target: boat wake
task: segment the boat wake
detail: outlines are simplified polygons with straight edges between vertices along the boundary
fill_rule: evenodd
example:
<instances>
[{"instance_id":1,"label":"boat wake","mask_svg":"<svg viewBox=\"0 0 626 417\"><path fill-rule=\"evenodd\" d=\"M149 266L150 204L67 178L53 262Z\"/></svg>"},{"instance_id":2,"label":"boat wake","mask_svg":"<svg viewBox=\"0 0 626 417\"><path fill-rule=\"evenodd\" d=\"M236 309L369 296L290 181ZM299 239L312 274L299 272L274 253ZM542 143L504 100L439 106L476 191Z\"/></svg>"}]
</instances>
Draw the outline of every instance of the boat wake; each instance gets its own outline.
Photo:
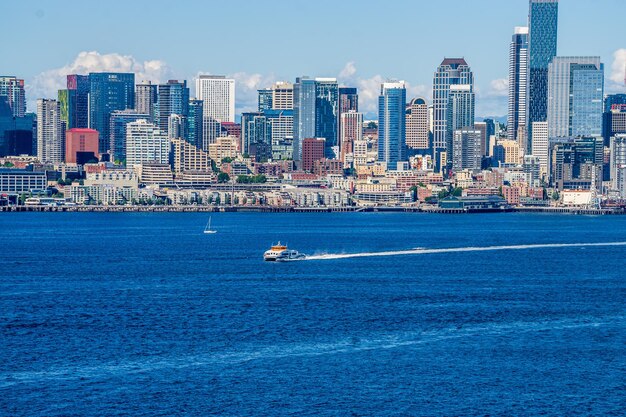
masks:
<instances>
[{"instance_id":1,"label":"boat wake","mask_svg":"<svg viewBox=\"0 0 626 417\"><path fill-rule=\"evenodd\" d=\"M495 246L473 247L445 248L425 249L427 248L418 248L406 250L356 253L326 254L307 256L304 260L324 260L341 259L365 257L373 257L396 256L445 253L466 252L501 251L504 250L525 250L549 248L573 248L619 246L626 246L626 242L602 242L598 243L558 243L536 244L517 245Z\"/></svg>"}]
</instances>

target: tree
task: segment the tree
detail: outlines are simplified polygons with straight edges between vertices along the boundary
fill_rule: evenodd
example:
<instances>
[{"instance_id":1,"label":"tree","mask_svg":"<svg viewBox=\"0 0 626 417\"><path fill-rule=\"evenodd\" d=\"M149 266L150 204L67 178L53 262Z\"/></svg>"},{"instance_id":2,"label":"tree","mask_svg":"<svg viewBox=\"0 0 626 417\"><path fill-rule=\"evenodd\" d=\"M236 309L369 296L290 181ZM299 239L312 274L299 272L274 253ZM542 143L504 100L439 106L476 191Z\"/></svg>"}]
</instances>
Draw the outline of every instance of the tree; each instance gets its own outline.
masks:
<instances>
[{"instance_id":1,"label":"tree","mask_svg":"<svg viewBox=\"0 0 626 417\"><path fill-rule=\"evenodd\" d=\"M458 197L458 196L462 196L462 191L464 190L460 187L456 187L452 192L452 195Z\"/></svg>"},{"instance_id":2,"label":"tree","mask_svg":"<svg viewBox=\"0 0 626 417\"><path fill-rule=\"evenodd\" d=\"M558 191L556 190L554 190L552 194L552 199L555 201L559 200L560 196Z\"/></svg>"},{"instance_id":3,"label":"tree","mask_svg":"<svg viewBox=\"0 0 626 417\"><path fill-rule=\"evenodd\" d=\"M215 198L215 203L216 205L220 205L221 201L221 199L219 195Z\"/></svg>"},{"instance_id":4,"label":"tree","mask_svg":"<svg viewBox=\"0 0 626 417\"><path fill-rule=\"evenodd\" d=\"M230 180L230 176L226 173L224 172L220 172L218 175L218 182L221 183L225 183L229 181Z\"/></svg>"}]
</instances>

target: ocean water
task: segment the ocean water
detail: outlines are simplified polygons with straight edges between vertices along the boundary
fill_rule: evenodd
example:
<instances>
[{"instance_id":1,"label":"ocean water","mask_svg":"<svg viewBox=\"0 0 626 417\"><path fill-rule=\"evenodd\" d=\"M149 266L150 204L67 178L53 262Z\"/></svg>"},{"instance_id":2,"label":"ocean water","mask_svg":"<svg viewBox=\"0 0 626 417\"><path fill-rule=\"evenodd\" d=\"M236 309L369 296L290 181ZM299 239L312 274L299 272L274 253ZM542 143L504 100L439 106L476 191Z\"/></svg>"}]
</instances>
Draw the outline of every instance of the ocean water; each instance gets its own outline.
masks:
<instances>
[{"instance_id":1,"label":"ocean water","mask_svg":"<svg viewBox=\"0 0 626 417\"><path fill-rule=\"evenodd\" d=\"M310 214L216 213L211 216L217 235L202 234L208 215L200 213L7 213L0 215L0 416L158 416L347 415L356 416L522 415L626 416L626 245L626 216L587 216L524 214L449 215L390 213L331 213ZM278 240L312 257L306 261L264 264L261 253Z\"/></svg>"}]
</instances>

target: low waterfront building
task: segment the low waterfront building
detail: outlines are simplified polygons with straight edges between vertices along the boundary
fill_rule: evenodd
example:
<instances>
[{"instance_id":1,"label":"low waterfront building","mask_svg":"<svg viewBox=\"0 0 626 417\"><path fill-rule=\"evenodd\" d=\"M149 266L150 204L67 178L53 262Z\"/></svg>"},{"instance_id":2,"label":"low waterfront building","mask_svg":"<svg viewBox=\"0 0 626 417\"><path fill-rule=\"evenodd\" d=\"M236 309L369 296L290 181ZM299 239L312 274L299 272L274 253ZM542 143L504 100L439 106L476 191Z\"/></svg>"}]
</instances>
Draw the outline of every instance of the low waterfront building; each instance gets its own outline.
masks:
<instances>
[{"instance_id":1,"label":"low waterfront building","mask_svg":"<svg viewBox=\"0 0 626 417\"><path fill-rule=\"evenodd\" d=\"M211 171L212 169L211 159L208 153L181 138L171 139L172 147L172 153L173 171L177 174L187 171Z\"/></svg>"},{"instance_id":2,"label":"low waterfront building","mask_svg":"<svg viewBox=\"0 0 626 417\"><path fill-rule=\"evenodd\" d=\"M135 169L139 177L141 183L146 184L168 185L173 184L173 177L171 169L168 164L156 163L143 163L145 164L135 165Z\"/></svg>"},{"instance_id":3,"label":"low waterfront building","mask_svg":"<svg viewBox=\"0 0 626 417\"><path fill-rule=\"evenodd\" d=\"M462 197L450 196L439 201L439 207L443 209L449 209L470 211L493 210L503 210L508 208L509 206L504 198L497 196L473 197Z\"/></svg>"},{"instance_id":4,"label":"low waterfront building","mask_svg":"<svg viewBox=\"0 0 626 417\"><path fill-rule=\"evenodd\" d=\"M46 190L47 186L46 172L35 172L23 169L0 169L0 193L17 194Z\"/></svg>"}]
</instances>

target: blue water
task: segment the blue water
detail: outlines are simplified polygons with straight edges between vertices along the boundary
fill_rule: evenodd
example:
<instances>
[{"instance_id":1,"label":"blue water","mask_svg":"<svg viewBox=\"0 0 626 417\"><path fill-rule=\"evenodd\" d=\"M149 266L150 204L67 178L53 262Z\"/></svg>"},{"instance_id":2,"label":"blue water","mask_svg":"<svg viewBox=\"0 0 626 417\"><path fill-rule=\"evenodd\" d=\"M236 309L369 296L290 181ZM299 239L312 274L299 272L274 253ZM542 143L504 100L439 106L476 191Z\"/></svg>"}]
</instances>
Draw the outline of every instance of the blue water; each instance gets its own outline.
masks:
<instances>
[{"instance_id":1,"label":"blue water","mask_svg":"<svg viewBox=\"0 0 626 417\"><path fill-rule=\"evenodd\" d=\"M278 239L309 255L390 251L417 248L450 248L557 243L626 242L626 216L595 217L523 214L451 215L384 213L290 214L235 213L213 214L212 224L219 233L205 236L206 213L7 213L0 215L0 416L330 415L626 415L626 246L563 247L312 260L278 264L262 262L262 252Z\"/></svg>"}]
</instances>

